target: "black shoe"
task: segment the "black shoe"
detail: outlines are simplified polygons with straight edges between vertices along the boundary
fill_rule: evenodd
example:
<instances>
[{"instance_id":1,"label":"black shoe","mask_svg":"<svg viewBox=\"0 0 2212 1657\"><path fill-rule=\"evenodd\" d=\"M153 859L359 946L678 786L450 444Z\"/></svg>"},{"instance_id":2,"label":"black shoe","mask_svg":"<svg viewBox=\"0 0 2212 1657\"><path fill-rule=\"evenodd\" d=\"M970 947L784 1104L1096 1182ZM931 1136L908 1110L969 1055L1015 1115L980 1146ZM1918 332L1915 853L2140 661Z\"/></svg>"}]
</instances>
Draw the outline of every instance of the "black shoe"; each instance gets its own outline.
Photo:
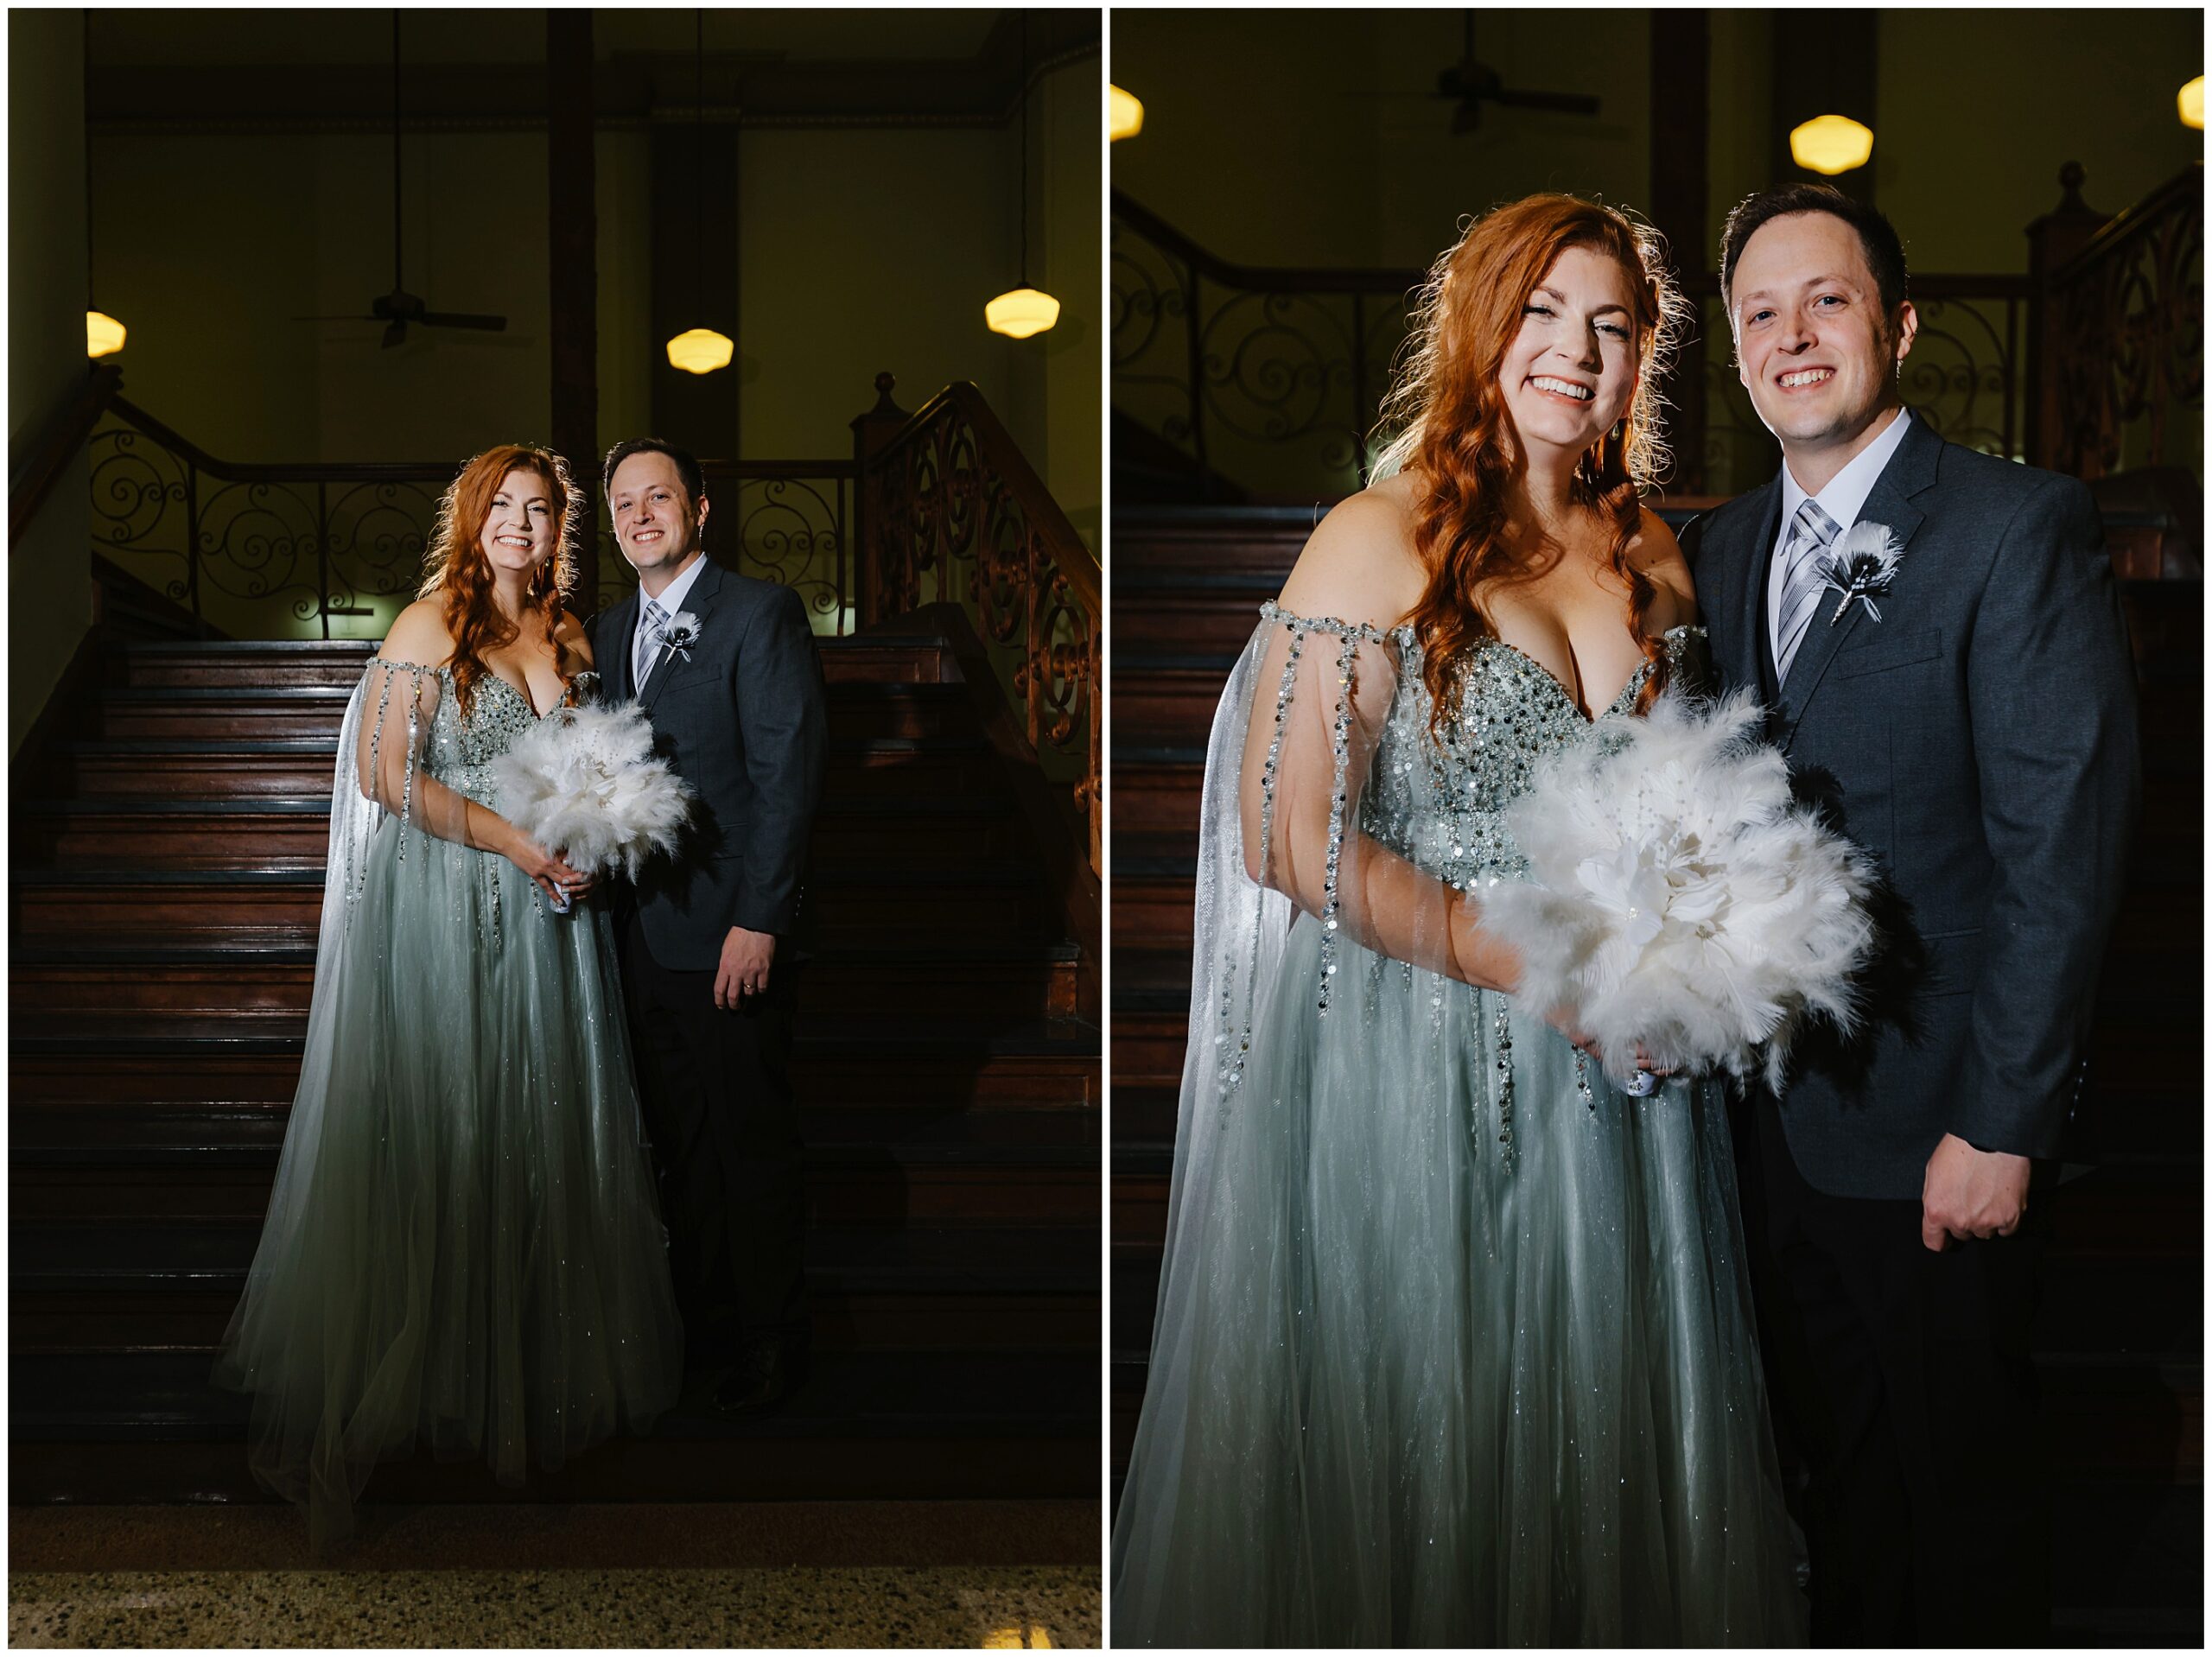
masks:
<instances>
[{"instance_id":1,"label":"black shoe","mask_svg":"<svg viewBox=\"0 0 2212 1657\"><path fill-rule=\"evenodd\" d=\"M775 1337L756 1337L747 1344L733 1373L716 1388L712 1403L718 1413L734 1417L768 1413L782 1403L791 1390L804 1377L805 1360L789 1342Z\"/></svg>"}]
</instances>

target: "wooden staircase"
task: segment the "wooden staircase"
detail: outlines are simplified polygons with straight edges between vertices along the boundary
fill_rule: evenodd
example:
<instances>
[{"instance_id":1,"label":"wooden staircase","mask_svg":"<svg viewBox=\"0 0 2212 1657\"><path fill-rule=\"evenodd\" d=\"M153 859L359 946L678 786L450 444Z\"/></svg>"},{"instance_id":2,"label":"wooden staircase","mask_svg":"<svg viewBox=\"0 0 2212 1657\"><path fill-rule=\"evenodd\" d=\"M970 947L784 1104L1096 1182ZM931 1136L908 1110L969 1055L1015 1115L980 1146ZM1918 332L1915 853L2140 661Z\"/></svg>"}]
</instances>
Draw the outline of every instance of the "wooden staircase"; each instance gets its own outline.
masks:
<instances>
[{"instance_id":1,"label":"wooden staircase","mask_svg":"<svg viewBox=\"0 0 2212 1657\"><path fill-rule=\"evenodd\" d=\"M2146 778L2145 817L2101 988L2088 1095L2077 1114L2078 1154L2097 1165L2063 1189L2037 1343L2053 1452L2061 1473L2054 1579L2062 1640L2075 1644L2200 1645L2202 1588L2202 581L2143 580L2122 583L2139 663ZM1320 514L1317 509L1160 507L1116 512L1114 524L1113 832L1112 1461L1117 1491L1141 1401L1154 1317L1188 1009L1193 876L1203 756L1221 685ZM2138 527L2108 512L2117 554Z\"/></svg>"},{"instance_id":2,"label":"wooden staircase","mask_svg":"<svg viewBox=\"0 0 2212 1657\"><path fill-rule=\"evenodd\" d=\"M592 1501L1088 1496L1097 1481L1099 1032L1079 1016L1081 964L983 713L997 689L964 680L950 640L925 630L820 641L831 704L830 760L809 882L821 929L801 995L794 1078L805 1108L814 1373L782 1412L752 1422L724 1422L690 1395L648 1440L613 1442L531 1483L533 1497ZM207 1370L251 1261L295 1087L313 974L335 734L367 644L114 641L98 686L42 750L12 807L10 1181L11 1501L261 1501L244 1463L245 1401L207 1385ZM378 1470L370 1501L508 1500L480 1463L438 1464L422 1456Z\"/></svg>"}]
</instances>

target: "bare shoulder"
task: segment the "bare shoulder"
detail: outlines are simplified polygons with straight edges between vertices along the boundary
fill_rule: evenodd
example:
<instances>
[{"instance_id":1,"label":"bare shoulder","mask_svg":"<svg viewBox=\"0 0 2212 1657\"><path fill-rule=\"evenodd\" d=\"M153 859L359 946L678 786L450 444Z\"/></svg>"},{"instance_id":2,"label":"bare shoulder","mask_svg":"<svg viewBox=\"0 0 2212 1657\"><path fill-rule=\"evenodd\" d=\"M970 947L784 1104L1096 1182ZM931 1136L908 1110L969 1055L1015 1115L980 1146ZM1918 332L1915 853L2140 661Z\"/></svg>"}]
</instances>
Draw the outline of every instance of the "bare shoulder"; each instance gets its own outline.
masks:
<instances>
[{"instance_id":1,"label":"bare shoulder","mask_svg":"<svg viewBox=\"0 0 2212 1657\"><path fill-rule=\"evenodd\" d=\"M1686 558L1672 530L1649 508L1641 508L1639 527L1624 552L1629 563L1653 582L1656 591L1645 622L1656 631L1693 623L1698 619L1695 588Z\"/></svg>"},{"instance_id":2,"label":"bare shoulder","mask_svg":"<svg viewBox=\"0 0 2212 1657\"><path fill-rule=\"evenodd\" d=\"M1299 616L1325 617L1387 629L1398 624L1418 601L1426 581L1414 541L1414 488L1402 478L1395 478L1351 496L1328 512L1310 536L1281 592L1281 606Z\"/></svg>"},{"instance_id":3,"label":"bare shoulder","mask_svg":"<svg viewBox=\"0 0 2212 1657\"><path fill-rule=\"evenodd\" d=\"M379 660L432 667L444 664L452 656L453 641L446 623L442 600L435 597L419 600L407 606L396 618L379 652Z\"/></svg>"},{"instance_id":4,"label":"bare shoulder","mask_svg":"<svg viewBox=\"0 0 2212 1657\"><path fill-rule=\"evenodd\" d=\"M563 611L555 627L553 636L563 672L570 672L592 667L594 660L591 640L586 624L572 613Z\"/></svg>"}]
</instances>

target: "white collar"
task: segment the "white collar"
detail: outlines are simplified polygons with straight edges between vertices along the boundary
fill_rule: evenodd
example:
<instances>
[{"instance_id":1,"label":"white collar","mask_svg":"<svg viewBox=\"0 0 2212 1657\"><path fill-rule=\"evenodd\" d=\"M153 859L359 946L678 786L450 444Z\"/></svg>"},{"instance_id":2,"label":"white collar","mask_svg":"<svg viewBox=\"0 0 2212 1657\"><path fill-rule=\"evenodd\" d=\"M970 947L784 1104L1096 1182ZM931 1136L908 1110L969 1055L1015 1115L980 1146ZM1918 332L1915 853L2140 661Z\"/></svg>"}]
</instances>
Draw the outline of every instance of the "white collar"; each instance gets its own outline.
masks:
<instances>
[{"instance_id":1,"label":"white collar","mask_svg":"<svg viewBox=\"0 0 2212 1657\"><path fill-rule=\"evenodd\" d=\"M707 564L707 556L702 551L683 572L678 575L654 601L664 611L671 616L682 608L683 600ZM639 595L639 625L644 625L645 603L648 596L640 586Z\"/></svg>"},{"instance_id":2,"label":"white collar","mask_svg":"<svg viewBox=\"0 0 2212 1657\"><path fill-rule=\"evenodd\" d=\"M1785 459L1783 474L1783 495L1781 521L1786 536L1800 507L1808 498L1815 499L1840 532L1853 527L1875 483L1901 443L1913 417L1910 409L1902 409L1885 430L1831 479L1817 496L1810 496L1796 481Z\"/></svg>"}]
</instances>

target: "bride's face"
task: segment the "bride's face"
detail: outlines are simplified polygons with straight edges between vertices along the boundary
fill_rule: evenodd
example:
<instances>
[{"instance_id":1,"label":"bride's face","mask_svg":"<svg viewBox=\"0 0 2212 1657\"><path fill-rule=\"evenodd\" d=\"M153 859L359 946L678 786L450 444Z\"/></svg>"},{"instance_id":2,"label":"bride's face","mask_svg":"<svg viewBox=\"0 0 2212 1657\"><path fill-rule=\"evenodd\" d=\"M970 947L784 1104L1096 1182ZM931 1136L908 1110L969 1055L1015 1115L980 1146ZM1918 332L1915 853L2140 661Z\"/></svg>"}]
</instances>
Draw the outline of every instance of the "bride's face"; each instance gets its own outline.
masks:
<instances>
[{"instance_id":1,"label":"bride's face","mask_svg":"<svg viewBox=\"0 0 2212 1657\"><path fill-rule=\"evenodd\" d=\"M518 468L507 473L495 494L479 537L482 551L495 570L531 574L553 553L554 543L552 503L543 479L535 472Z\"/></svg>"},{"instance_id":2,"label":"bride's face","mask_svg":"<svg viewBox=\"0 0 2212 1657\"><path fill-rule=\"evenodd\" d=\"M1627 275L1615 259L1592 248L1571 247L1560 254L1527 299L1518 333L1506 352L1500 372L1506 403L1520 441L1530 448L1551 448L1580 455L1623 417L1632 398L1638 377L1636 325Z\"/></svg>"}]
</instances>

